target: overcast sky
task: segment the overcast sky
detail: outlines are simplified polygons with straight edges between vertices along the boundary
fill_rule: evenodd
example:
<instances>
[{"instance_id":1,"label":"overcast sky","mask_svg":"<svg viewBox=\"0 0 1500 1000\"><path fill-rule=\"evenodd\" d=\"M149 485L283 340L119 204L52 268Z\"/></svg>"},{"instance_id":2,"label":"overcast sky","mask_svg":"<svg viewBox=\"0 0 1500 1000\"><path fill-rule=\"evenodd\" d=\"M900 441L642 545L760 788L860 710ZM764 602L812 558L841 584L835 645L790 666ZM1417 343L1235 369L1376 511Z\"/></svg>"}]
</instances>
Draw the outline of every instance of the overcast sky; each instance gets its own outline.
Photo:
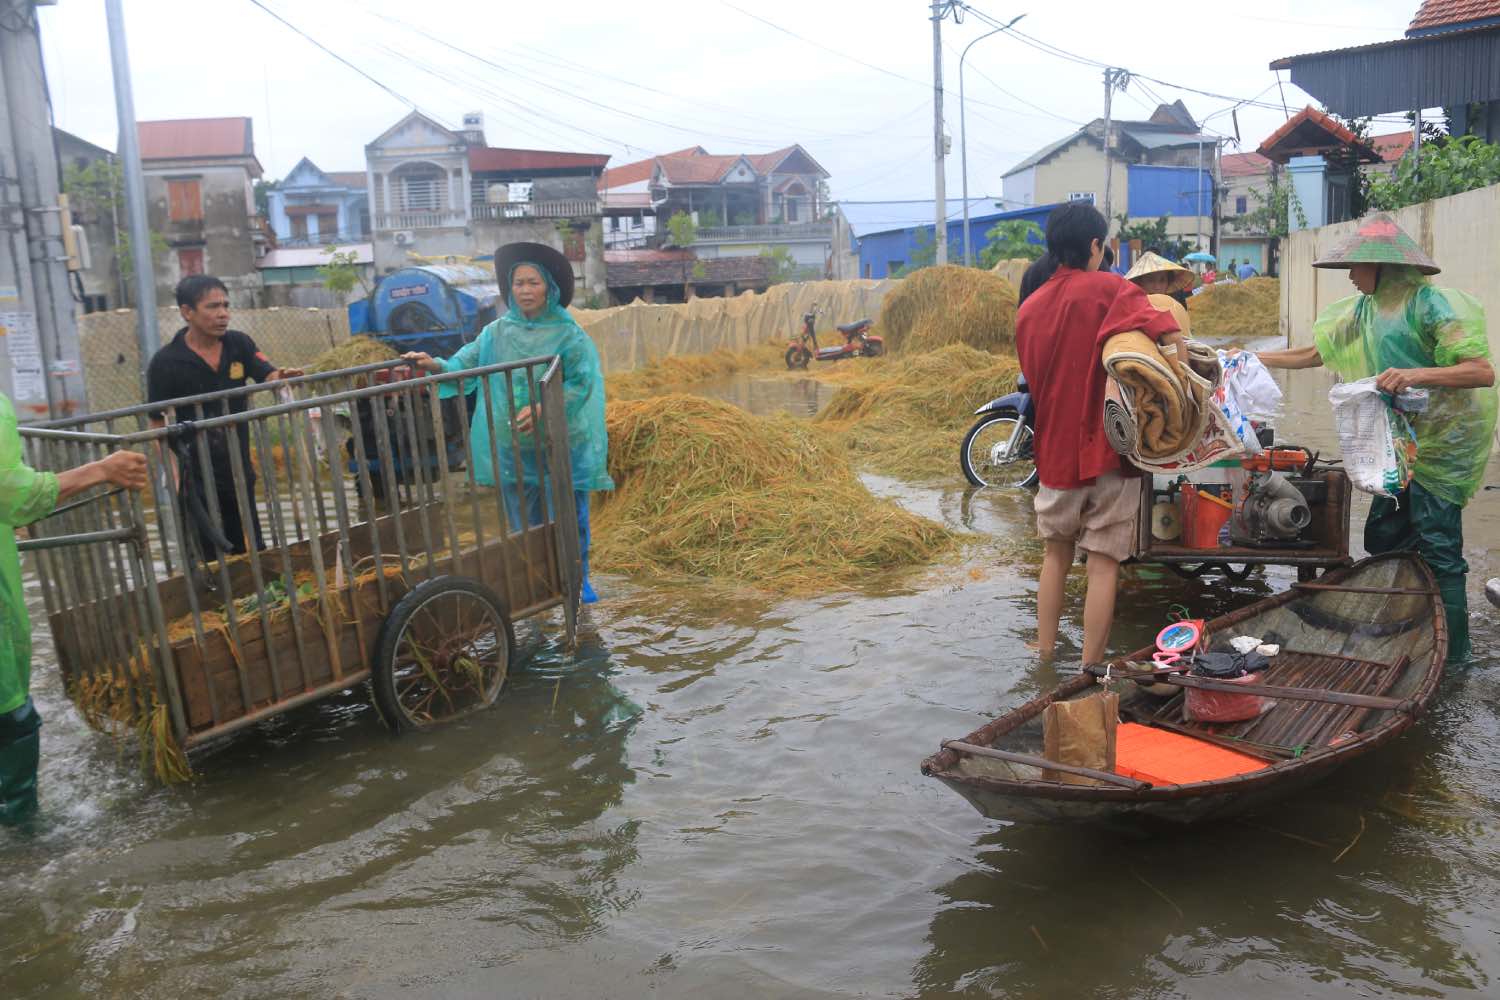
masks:
<instances>
[{"instance_id":1,"label":"overcast sky","mask_svg":"<svg viewBox=\"0 0 1500 1000\"><path fill-rule=\"evenodd\" d=\"M766 151L799 141L830 173L834 197L855 200L933 197L931 28L928 0L577 0L552 3L454 0L259 0L262 4L390 90L360 75L249 0L124 0L138 119L252 116L257 154L269 178L283 177L304 154L326 170L363 170L363 147L414 106L455 127L464 111L483 110L490 145L609 153L613 166L698 143L715 153ZM1235 123L1227 112L1236 99L1256 99L1275 108L1239 107L1240 149L1251 150L1285 119L1281 100L1295 113L1310 98L1266 68L1277 57L1400 38L1419 0L1302 0L1153 4L1071 0L975 0L975 9L1003 21L1024 13L1017 30L1068 52L1224 98L1136 79L1115 101L1116 116L1145 119L1159 97L1182 100L1209 129L1234 137ZM965 62L970 193L1000 195L1003 170L1102 112L1102 71L998 34L975 45ZM58 125L113 150L117 132L103 0L62 0L41 10L43 46ZM958 52L991 28L973 14L943 24L947 127L954 142L947 173L949 196L959 192ZM1395 119L1375 126L1375 134L1400 130Z\"/></svg>"}]
</instances>

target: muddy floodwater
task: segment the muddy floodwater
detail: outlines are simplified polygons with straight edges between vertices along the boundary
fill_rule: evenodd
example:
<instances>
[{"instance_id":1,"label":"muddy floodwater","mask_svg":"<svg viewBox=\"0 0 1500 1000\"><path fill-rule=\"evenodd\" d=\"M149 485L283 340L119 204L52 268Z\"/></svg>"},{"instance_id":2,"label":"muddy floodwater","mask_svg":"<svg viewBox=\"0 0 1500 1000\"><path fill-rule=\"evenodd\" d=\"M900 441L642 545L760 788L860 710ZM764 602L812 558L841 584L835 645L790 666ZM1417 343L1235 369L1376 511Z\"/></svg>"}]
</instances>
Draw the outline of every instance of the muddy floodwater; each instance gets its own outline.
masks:
<instances>
[{"instance_id":1,"label":"muddy floodwater","mask_svg":"<svg viewBox=\"0 0 1500 1000\"><path fill-rule=\"evenodd\" d=\"M1465 516L1476 661L1449 675L1431 712L1408 737L1258 816L1185 834L1147 838L995 824L917 768L925 754L1059 680L1030 654L1039 553L1027 493L962 490L956 444L952 481L920 487L871 477L874 491L985 539L957 563L862 594L789 601L596 577L604 602L585 610L577 655L559 650L557 622L522 623L521 660L495 709L422 735L390 738L362 691L282 717L197 758L198 781L170 790L146 782L130 750L88 730L63 695L46 633L37 636L35 694L44 715L41 826L28 838L0 832L0 965L4 997L823 997L827 996L1154 997L1497 996L1500 986L1500 620L1481 596L1485 576L1500 575L1500 492L1480 493ZM1206 618L1285 588L1293 574L1276 568L1236 585L1137 568L1126 574L1113 644L1120 651L1150 641L1174 603ZM703 390L752 408L808 415L826 400L826 386L785 377L728 379ZM1291 383L1283 436L1334 452L1323 377L1314 371ZM1074 574L1063 637L1077 654L1083 578Z\"/></svg>"}]
</instances>

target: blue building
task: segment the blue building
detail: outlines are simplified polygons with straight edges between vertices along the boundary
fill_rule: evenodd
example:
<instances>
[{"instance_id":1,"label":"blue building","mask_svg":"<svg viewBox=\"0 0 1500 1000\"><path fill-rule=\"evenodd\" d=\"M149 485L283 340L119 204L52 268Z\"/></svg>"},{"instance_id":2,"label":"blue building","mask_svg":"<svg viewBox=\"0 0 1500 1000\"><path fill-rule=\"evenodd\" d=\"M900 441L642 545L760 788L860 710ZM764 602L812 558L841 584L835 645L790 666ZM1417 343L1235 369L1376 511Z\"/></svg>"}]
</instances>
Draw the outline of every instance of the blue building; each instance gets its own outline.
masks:
<instances>
[{"instance_id":1,"label":"blue building","mask_svg":"<svg viewBox=\"0 0 1500 1000\"><path fill-rule=\"evenodd\" d=\"M850 249L858 254L860 278L884 278L910 265L913 254L931 244L935 219L934 202L930 201L840 202L839 207L842 223L848 229ZM971 254L976 263L989 241L986 234L996 223L1011 220L1031 221L1044 230L1050 213L1056 206L1051 204L1003 210L1000 199L989 197L969 200L969 230L972 240ZM948 202L946 215L949 262L960 263L964 260L963 200L955 199ZM1041 244L1041 236L1035 235L1032 240Z\"/></svg>"},{"instance_id":2,"label":"blue building","mask_svg":"<svg viewBox=\"0 0 1500 1000\"><path fill-rule=\"evenodd\" d=\"M371 239L366 176L365 171L343 172L324 172L304 156L277 188L268 192L268 220L281 247L310 247L338 244L367 242Z\"/></svg>"}]
</instances>

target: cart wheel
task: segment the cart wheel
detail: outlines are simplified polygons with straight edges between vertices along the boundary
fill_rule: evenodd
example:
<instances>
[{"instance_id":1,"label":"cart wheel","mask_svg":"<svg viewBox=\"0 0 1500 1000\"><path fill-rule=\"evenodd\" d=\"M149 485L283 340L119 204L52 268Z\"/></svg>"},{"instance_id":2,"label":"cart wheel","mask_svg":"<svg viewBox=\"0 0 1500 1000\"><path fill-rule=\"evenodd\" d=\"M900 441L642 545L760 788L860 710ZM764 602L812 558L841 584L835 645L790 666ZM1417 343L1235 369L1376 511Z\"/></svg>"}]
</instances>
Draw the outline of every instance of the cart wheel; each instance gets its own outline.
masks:
<instances>
[{"instance_id":1,"label":"cart wheel","mask_svg":"<svg viewBox=\"0 0 1500 1000\"><path fill-rule=\"evenodd\" d=\"M397 602L381 626L372 673L373 692L382 718L397 732L423 728L493 704L504 684L514 647L514 632L501 600L488 586L470 578L444 575L421 583Z\"/></svg>"}]
</instances>

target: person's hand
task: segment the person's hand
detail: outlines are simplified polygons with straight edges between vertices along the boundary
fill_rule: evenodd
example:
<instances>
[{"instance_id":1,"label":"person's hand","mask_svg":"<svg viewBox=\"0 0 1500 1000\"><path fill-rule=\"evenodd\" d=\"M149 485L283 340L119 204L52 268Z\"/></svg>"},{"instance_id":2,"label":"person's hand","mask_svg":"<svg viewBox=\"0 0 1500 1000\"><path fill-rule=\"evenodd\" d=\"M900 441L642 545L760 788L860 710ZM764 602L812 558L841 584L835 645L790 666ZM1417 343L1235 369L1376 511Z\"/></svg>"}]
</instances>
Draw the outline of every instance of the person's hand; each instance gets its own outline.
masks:
<instances>
[{"instance_id":1,"label":"person's hand","mask_svg":"<svg viewBox=\"0 0 1500 1000\"><path fill-rule=\"evenodd\" d=\"M540 417L540 405L531 405L517 412L514 422L515 428L522 433L530 432Z\"/></svg>"},{"instance_id":2,"label":"person's hand","mask_svg":"<svg viewBox=\"0 0 1500 1000\"><path fill-rule=\"evenodd\" d=\"M267 376L267 381L274 381L301 376L305 374L304 369L285 367L276 369Z\"/></svg>"},{"instance_id":3,"label":"person's hand","mask_svg":"<svg viewBox=\"0 0 1500 1000\"><path fill-rule=\"evenodd\" d=\"M1396 395L1417 384L1421 373L1421 369L1411 369L1389 368L1376 377L1376 385L1379 390L1387 394Z\"/></svg>"},{"instance_id":4,"label":"person's hand","mask_svg":"<svg viewBox=\"0 0 1500 1000\"><path fill-rule=\"evenodd\" d=\"M148 477L147 458L142 454L124 450L114 452L100 460L96 464L105 482L124 488L134 490L141 490L147 485Z\"/></svg>"},{"instance_id":5,"label":"person's hand","mask_svg":"<svg viewBox=\"0 0 1500 1000\"><path fill-rule=\"evenodd\" d=\"M438 372L443 371L445 367L443 363L433 358L428 353L412 351L402 354L401 359L410 363L416 367L431 372Z\"/></svg>"}]
</instances>

